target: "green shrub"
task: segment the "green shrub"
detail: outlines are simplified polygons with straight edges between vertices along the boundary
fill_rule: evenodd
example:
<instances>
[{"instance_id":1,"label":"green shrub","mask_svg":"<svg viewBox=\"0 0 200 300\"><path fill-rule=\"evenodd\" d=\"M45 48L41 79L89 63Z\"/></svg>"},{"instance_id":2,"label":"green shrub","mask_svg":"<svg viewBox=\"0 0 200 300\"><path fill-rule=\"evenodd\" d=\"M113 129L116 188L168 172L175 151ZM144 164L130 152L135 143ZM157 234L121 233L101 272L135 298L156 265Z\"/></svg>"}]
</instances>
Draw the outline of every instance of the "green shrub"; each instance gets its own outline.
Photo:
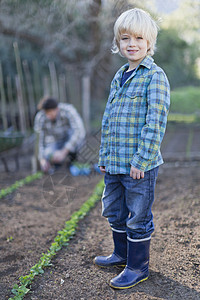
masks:
<instances>
[{"instance_id":1,"label":"green shrub","mask_svg":"<svg viewBox=\"0 0 200 300\"><path fill-rule=\"evenodd\" d=\"M189 86L187 87L181 88L171 91L171 101L170 112L173 113L192 114L197 114L197 117L200 113L200 87L195 87Z\"/></svg>"}]
</instances>

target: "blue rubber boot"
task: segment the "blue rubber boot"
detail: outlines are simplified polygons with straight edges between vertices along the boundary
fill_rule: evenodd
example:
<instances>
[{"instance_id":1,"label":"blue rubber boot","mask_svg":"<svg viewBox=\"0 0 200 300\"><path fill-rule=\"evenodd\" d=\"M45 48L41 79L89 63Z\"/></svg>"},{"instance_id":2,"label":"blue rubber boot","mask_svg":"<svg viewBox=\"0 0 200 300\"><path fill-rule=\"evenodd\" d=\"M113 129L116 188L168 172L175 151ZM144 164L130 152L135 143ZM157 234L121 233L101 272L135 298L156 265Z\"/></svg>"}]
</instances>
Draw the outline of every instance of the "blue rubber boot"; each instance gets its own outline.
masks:
<instances>
[{"instance_id":1,"label":"blue rubber boot","mask_svg":"<svg viewBox=\"0 0 200 300\"><path fill-rule=\"evenodd\" d=\"M112 288L119 289L125 289L130 288L143 281L147 279L149 275L149 269L148 271L149 263L149 257L150 239L138 240L133 240L129 238L128 239L128 252L127 265L123 271L116 277L114 278L110 281L110 285Z\"/></svg>"},{"instance_id":2,"label":"blue rubber boot","mask_svg":"<svg viewBox=\"0 0 200 300\"><path fill-rule=\"evenodd\" d=\"M114 250L112 254L108 256L99 256L95 257L94 262L94 264L101 267L120 266L125 266L127 261L127 237L126 232L119 232L113 231Z\"/></svg>"}]
</instances>

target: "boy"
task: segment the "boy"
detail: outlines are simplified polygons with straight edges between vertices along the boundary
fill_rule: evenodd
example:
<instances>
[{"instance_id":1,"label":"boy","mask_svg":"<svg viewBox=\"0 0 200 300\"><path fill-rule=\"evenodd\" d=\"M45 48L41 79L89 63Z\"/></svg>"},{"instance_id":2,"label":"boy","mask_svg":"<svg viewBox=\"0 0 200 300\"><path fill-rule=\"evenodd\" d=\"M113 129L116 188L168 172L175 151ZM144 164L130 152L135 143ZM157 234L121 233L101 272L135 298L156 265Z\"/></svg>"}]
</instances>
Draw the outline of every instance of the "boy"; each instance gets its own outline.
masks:
<instances>
[{"instance_id":1,"label":"boy","mask_svg":"<svg viewBox=\"0 0 200 300\"><path fill-rule=\"evenodd\" d=\"M58 103L55 99L50 97L46 97L41 100L39 106L40 111L36 115L34 125L35 132L37 133L37 145L38 158L42 171L46 173L50 172L53 166L60 165L68 159L70 161L75 159L76 153L78 148L84 140L85 135L85 131L83 123L81 118L74 107L70 104Z\"/></svg>"},{"instance_id":2,"label":"boy","mask_svg":"<svg viewBox=\"0 0 200 300\"><path fill-rule=\"evenodd\" d=\"M127 266L121 273L110 281L110 286L117 289L124 289L129 288L148 278L149 251L151 236L154 230L153 217L151 209L154 199L154 190L159 166L163 161L160 151L160 147L165 131L170 100L170 92L168 80L163 70L156 65L151 57L154 53L158 27L149 14L140 9L134 8L121 14L114 25L114 43L113 52L118 52L128 59L128 63L118 70L112 82L109 96L102 123L102 133L99 157L99 168L105 175L105 188L102 198L102 215L107 218L112 229L114 245L114 252L109 256L97 256L94 260L95 264L102 267L111 266Z\"/></svg>"}]
</instances>

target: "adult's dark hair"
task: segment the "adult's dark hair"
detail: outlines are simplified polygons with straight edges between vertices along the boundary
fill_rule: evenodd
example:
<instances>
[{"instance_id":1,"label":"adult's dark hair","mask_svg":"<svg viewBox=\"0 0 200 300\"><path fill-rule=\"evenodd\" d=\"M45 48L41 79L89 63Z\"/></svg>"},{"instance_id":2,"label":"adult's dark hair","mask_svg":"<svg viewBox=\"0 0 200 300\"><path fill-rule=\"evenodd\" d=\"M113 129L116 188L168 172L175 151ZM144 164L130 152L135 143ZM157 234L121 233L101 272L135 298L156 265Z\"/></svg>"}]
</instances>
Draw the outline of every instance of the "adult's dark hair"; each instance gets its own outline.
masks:
<instances>
[{"instance_id":1,"label":"adult's dark hair","mask_svg":"<svg viewBox=\"0 0 200 300\"><path fill-rule=\"evenodd\" d=\"M47 110L54 109L58 107L58 102L53 98L46 98L42 104L42 109Z\"/></svg>"}]
</instances>

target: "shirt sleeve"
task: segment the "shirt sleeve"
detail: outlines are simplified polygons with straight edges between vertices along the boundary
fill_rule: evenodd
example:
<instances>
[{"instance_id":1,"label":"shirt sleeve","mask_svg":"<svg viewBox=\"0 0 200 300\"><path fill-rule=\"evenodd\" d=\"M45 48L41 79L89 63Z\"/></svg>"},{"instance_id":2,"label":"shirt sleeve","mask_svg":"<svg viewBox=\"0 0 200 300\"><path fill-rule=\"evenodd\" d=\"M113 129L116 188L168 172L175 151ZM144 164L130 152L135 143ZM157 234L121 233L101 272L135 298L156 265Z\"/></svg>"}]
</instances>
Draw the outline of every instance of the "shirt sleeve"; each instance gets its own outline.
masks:
<instances>
[{"instance_id":1,"label":"shirt sleeve","mask_svg":"<svg viewBox=\"0 0 200 300\"><path fill-rule=\"evenodd\" d=\"M107 146L108 142L109 122L108 123L109 109L109 101L106 106L106 108L103 117L102 122L101 137L101 141L99 153L99 160L98 165L100 166L104 166L106 165L106 161L108 148Z\"/></svg>"},{"instance_id":2,"label":"shirt sleeve","mask_svg":"<svg viewBox=\"0 0 200 300\"><path fill-rule=\"evenodd\" d=\"M74 152L84 139L85 137L85 130L82 119L76 110L72 105L69 105L64 109L65 113L66 117L67 117L69 122L70 128L71 133L69 138L66 142L64 146L64 147L70 151Z\"/></svg>"},{"instance_id":3,"label":"shirt sleeve","mask_svg":"<svg viewBox=\"0 0 200 300\"><path fill-rule=\"evenodd\" d=\"M160 70L153 75L150 83L147 90L147 100L148 106L146 118L146 122L142 129L138 149L133 158L131 162L131 165L140 170L145 171L147 167L151 162L160 152L160 148L163 137L165 132L167 121L167 117L169 109L170 101L170 88L168 80L164 72Z\"/></svg>"},{"instance_id":4,"label":"shirt sleeve","mask_svg":"<svg viewBox=\"0 0 200 300\"><path fill-rule=\"evenodd\" d=\"M113 98L115 94L114 83L114 78L111 84L110 92L106 106L103 117L102 121L101 136L101 141L99 155L99 159L98 166L106 166L106 161L108 158L109 152L108 154L109 149L108 149L109 131L109 125L110 107L110 103Z\"/></svg>"}]
</instances>

